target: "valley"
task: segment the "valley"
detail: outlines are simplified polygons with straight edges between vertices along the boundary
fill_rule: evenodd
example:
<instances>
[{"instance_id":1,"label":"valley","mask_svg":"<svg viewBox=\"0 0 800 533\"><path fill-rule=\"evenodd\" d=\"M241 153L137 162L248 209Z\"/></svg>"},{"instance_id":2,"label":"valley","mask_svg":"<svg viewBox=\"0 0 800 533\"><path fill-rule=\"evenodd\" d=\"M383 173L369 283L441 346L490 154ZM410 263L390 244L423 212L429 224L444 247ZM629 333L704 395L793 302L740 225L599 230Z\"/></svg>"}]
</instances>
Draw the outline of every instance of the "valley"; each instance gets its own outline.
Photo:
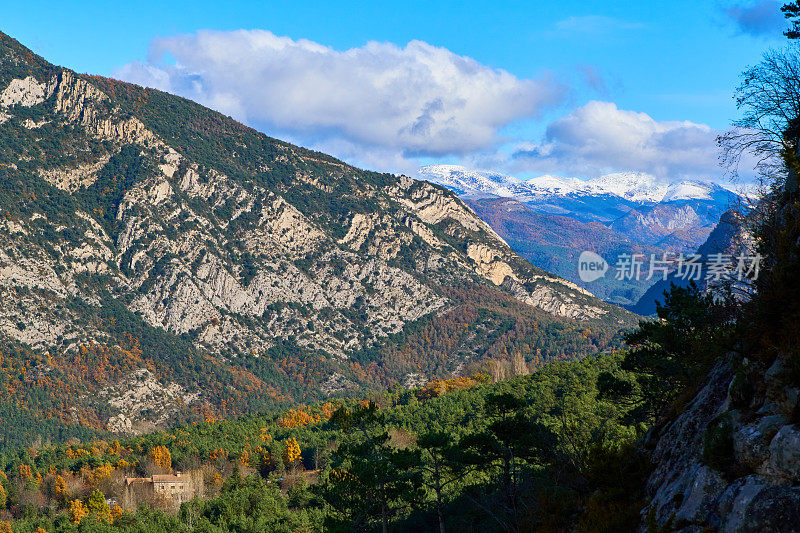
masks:
<instances>
[{"instance_id":1,"label":"valley","mask_svg":"<svg viewBox=\"0 0 800 533\"><path fill-rule=\"evenodd\" d=\"M764 533L797 531L800 523L800 33L800 0L614 6L582 1L541 6L287 2L225 3L8 5L0 34L0 533L618 533Z\"/></svg>"}]
</instances>

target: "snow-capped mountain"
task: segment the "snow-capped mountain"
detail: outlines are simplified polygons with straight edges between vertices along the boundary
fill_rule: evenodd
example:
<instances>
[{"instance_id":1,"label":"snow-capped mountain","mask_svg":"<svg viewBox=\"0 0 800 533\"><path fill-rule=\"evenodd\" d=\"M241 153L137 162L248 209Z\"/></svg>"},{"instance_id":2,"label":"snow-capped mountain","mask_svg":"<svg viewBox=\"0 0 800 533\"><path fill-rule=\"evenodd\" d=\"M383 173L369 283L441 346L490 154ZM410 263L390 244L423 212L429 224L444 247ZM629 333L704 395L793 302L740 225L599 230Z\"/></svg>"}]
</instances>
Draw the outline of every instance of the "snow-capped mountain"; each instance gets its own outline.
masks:
<instances>
[{"instance_id":1,"label":"snow-capped mountain","mask_svg":"<svg viewBox=\"0 0 800 533\"><path fill-rule=\"evenodd\" d=\"M520 254L537 266L556 272L580 284L575 268L576 250L587 249L610 256L625 253L693 252L706 238L718 223L720 215L738 202L739 196L734 192L713 182L687 180L671 183L644 173L620 172L586 180L570 177L547 175L525 180L494 172L472 170L456 165L429 165L419 169L419 177L446 187L456 192ZM614 303L627 304L634 303L647 288L646 284L600 280L585 288Z\"/></svg>"},{"instance_id":2,"label":"snow-capped mountain","mask_svg":"<svg viewBox=\"0 0 800 533\"><path fill-rule=\"evenodd\" d=\"M514 197L521 194L525 194L527 188L524 181L499 173L488 171L474 171L458 165L429 165L419 169L419 174L422 179L447 187L461 196L476 197Z\"/></svg>"},{"instance_id":3,"label":"snow-capped mountain","mask_svg":"<svg viewBox=\"0 0 800 533\"><path fill-rule=\"evenodd\" d=\"M496 172L471 170L457 165L428 165L419 169L419 176L423 179L445 186L464 196L479 197L492 196L516 198L524 203L548 197L585 196L615 196L630 202L645 204L685 200L726 200L733 192L713 182L688 180L672 183L668 183L646 173L628 172L615 173L588 180L550 175L523 180Z\"/></svg>"}]
</instances>

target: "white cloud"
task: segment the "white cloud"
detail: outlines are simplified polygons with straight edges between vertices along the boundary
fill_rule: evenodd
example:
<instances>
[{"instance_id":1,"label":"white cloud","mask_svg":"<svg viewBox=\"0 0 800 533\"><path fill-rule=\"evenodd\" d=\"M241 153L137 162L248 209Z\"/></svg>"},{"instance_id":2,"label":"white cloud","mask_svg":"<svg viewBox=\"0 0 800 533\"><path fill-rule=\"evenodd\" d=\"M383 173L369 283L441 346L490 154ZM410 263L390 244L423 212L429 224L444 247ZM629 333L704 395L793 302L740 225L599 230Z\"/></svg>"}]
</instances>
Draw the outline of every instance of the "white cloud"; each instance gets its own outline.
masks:
<instances>
[{"instance_id":1,"label":"white cloud","mask_svg":"<svg viewBox=\"0 0 800 533\"><path fill-rule=\"evenodd\" d=\"M670 179L693 177L712 178L723 174L718 162L716 138L719 133L706 125L685 121L657 121L645 113L621 110L614 103L593 101L548 125L543 141L539 143L526 143L519 145L512 155L509 166L534 172L550 172L592 176L615 171L639 171Z\"/></svg>"},{"instance_id":2,"label":"white cloud","mask_svg":"<svg viewBox=\"0 0 800 533\"><path fill-rule=\"evenodd\" d=\"M387 43L372 42L343 52L308 40L295 40L260 30L229 32L206 31L154 40L148 62L130 62L114 74L122 79L186 96L270 133L316 147L340 147L359 161L386 159L389 164L401 163L407 157L457 155L490 148L503 141L498 131L508 124L534 117L563 98L564 88L552 78L520 79L503 70L490 68L468 57L416 40L402 47ZM174 62L165 62L164 57L174 58Z\"/></svg>"}]
</instances>

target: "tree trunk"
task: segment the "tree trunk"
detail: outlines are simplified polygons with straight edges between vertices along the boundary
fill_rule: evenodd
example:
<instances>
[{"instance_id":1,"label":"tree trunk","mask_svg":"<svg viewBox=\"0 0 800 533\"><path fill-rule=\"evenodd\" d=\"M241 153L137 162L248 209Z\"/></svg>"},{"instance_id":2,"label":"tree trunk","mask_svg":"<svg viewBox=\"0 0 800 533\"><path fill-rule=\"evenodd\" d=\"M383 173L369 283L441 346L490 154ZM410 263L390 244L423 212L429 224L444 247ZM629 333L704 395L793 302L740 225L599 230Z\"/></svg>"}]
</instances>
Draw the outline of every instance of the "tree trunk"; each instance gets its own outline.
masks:
<instances>
[{"instance_id":1,"label":"tree trunk","mask_svg":"<svg viewBox=\"0 0 800 533\"><path fill-rule=\"evenodd\" d=\"M381 504L382 522L382 533L388 533L388 517L387 508L385 487L383 483L381 483L381 496L382 500Z\"/></svg>"},{"instance_id":2,"label":"tree trunk","mask_svg":"<svg viewBox=\"0 0 800 533\"><path fill-rule=\"evenodd\" d=\"M442 495L441 478L440 465L436 462L435 471L435 484L437 503L437 511L439 526L440 533L445 533L445 527L444 518L442 512Z\"/></svg>"}]
</instances>

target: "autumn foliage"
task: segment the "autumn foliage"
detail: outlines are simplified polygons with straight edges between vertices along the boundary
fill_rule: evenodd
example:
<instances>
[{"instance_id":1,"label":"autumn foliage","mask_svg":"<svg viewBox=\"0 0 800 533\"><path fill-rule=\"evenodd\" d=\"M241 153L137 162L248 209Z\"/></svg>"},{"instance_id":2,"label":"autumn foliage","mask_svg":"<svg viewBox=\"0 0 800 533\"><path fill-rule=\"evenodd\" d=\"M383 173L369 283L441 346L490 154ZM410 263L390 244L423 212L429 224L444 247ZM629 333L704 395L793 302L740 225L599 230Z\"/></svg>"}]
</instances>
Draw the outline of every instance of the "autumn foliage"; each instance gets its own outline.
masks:
<instances>
[{"instance_id":1,"label":"autumn foliage","mask_svg":"<svg viewBox=\"0 0 800 533\"><path fill-rule=\"evenodd\" d=\"M418 399L423 400L437 397L450 391L468 389L486 381L487 377L483 375L475 375L471 377L461 377L449 379L435 380L428 383L415 392Z\"/></svg>"},{"instance_id":2,"label":"autumn foliage","mask_svg":"<svg viewBox=\"0 0 800 533\"><path fill-rule=\"evenodd\" d=\"M171 455L169 450L166 446L160 445L153 448L150 453L150 457L154 462L157 465L164 471L170 471L172 466L172 462Z\"/></svg>"},{"instance_id":3,"label":"autumn foliage","mask_svg":"<svg viewBox=\"0 0 800 533\"><path fill-rule=\"evenodd\" d=\"M302 459L301 455L301 451L300 447L298 443L295 439L290 437L284 443L285 447L283 456L284 464L288 466L293 465L300 461Z\"/></svg>"},{"instance_id":4,"label":"autumn foliage","mask_svg":"<svg viewBox=\"0 0 800 533\"><path fill-rule=\"evenodd\" d=\"M313 414L308 406L301 406L295 409L291 409L283 416L277 422L280 427L287 428L305 427L320 422L329 420L336 409L336 405L330 402L326 402Z\"/></svg>"},{"instance_id":5,"label":"autumn foliage","mask_svg":"<svg viewBox=\"0 0 800 533\"><path fill-rule=\"evenodd\" d=\"M69 508L68 513L70 520L73 524L79 524L85 517L89 515L89 511L81 500L75 498L70 504Z\"/></svg>"}]
</instances>

